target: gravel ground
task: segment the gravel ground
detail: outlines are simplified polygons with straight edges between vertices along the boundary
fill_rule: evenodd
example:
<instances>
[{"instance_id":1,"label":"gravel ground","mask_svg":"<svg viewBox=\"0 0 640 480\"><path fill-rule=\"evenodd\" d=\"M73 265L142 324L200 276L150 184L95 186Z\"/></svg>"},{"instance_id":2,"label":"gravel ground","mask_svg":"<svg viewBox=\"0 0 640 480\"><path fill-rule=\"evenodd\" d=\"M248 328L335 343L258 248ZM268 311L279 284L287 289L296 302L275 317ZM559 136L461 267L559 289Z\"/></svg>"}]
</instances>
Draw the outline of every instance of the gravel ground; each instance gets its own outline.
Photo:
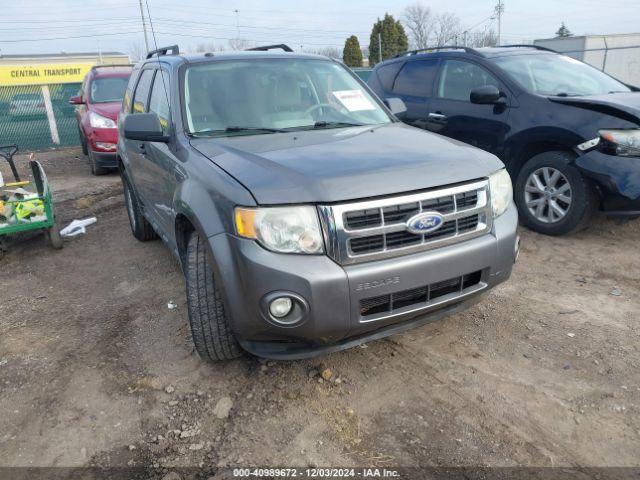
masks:
<instances>
[{"instance_id":1,"label":"gravel ground","mask_svg":"<svg viewBox=\"0 0 640 480\"><path fill-rule=\"evenodd\" d=\"M118 176L92 177L79 151L71 149L40 154L55 190L59 217L63 222L95 213L99 221L83 236L66 242L63 251L49 249L39 234L12 241L1 265L0 320L0 466L155 466L160 477L178 467L199 467L211 475L224 466L599 466L638 466L640 462L640 360L638 315L640 311L640 221L620 225L597 217L589 229L567 238L544 237L522 228L522 254L511 279L467 311L401 335L314 360L290 362L267 362L251 357L214 365L200 361L188 335L183 277L176 262L161 242L139 243L130 234Z\"/></svg>"}]
</instances>

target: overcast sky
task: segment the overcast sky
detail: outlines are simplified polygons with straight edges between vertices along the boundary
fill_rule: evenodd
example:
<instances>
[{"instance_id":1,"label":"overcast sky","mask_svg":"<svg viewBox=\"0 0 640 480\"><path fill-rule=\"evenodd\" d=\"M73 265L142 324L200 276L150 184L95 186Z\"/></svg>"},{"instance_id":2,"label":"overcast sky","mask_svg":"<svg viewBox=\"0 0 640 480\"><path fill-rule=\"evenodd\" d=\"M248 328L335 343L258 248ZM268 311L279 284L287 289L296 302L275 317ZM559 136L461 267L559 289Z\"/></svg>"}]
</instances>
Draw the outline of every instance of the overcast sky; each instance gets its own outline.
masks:
<instances>
[{"instance_id":1,"label":"overcast sky","mask_svg":"<svg viewBox=\"0 0 640 480\"><path fill-rule=\"evenodd\" d=\"M286 43L296 49L316 49L328 46L342 47L347 36L355 33L363 46L368 45L371 27L374 21L388 12L400 19L404 8L414 0L324 0L320 1L288 0L241 0L237 1L211 0L148 0L158 46L177 43L185 50L194 50L199 43L227 46L228 40L238 37L258 43ZM0 20L0 54L76 52L81 51L121 51L128 53L144 45L138 0L3 0ZM503 43L529 42L534 39L552 37L562 20L574 34L599 34L632 33L640 31L640 0L617 0L609 4L600 0L504 0L505 8L502 21ZM434 0L421 2L437 13L452 12L459 16L465 28L480 31L488 26L497 29L496 21L491 19L496 1L491 0Z\"/></svg>"}]
</instances>

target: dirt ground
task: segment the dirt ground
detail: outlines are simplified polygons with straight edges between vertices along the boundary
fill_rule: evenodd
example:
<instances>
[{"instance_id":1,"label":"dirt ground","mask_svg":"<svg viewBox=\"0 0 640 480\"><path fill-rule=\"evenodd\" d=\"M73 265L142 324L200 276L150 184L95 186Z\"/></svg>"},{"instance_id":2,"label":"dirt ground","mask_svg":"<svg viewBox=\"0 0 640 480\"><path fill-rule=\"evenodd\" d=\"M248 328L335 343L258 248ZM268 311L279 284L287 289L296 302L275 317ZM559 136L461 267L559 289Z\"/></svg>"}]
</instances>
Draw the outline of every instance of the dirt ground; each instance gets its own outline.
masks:
<instances>
[{"instance_id":1,"label":"dirt ground","mask_svg":"<svg viewBox=\"0 0 640 480\"><path fill-rule=\"evenodd\" d=\"M15 241L0 264L0 466L155 466L161 476L180 466L201 467L211 475L224 466L640 466L640 220L622 225L597 217L588 230L566 238L549 238L522 229L522 254L511 279L465 312L403 334L318 359L292 362L267 362L249 357L213 366L198 359L189 336L183 278L176 262L161 242L140 243L131 237L117 174L93 178L78 149L40 154L54 187L61 221L95 214L99 221L83 236L66 241L63 251L49 249L40 235ZM324 381L318 373L328 368L332 378Z\"/></svg>"}]
</instances>

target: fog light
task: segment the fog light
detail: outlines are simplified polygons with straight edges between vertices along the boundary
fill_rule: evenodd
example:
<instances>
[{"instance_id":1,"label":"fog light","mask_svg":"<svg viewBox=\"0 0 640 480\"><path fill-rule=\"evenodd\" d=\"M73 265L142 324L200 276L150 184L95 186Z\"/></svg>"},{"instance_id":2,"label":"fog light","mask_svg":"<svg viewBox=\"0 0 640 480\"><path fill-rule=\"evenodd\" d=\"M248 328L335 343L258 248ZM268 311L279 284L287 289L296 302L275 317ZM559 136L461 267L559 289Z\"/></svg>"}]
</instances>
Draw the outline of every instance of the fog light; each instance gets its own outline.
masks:
<instances>
[{"instance_id":1,"label":"fog light","mask_svg":"<svg viewBox=\"0 0 640 480\"><path fill-rule=\"evenodd\" d=\"M112 143L104 142L96 142L96 147L105 150L115 150L116 148L116 144Z\"/></svg>"},{"instance_id":2,"label":"fog light","mask_svg":"<svg viewBox=\"0 0 640 480\"><path fill-rule=\"evenodd\" d=\"M515 250L514 263L516 263L519 257L520 251L520 236L517 236L515 244Z\"/></svg>"},{"instance_id":3,"label":"fog light","mask_svg":"<svg viewBox=\"0 0 640 480\"><path fill-rule=\"evenodd\" d=\"M282 318L289 314L292 308L293 304L291 299L287 297L278 297L271 302L269 306L269 310L272 315L277 318Z\"/></svg>"}]
</instances>

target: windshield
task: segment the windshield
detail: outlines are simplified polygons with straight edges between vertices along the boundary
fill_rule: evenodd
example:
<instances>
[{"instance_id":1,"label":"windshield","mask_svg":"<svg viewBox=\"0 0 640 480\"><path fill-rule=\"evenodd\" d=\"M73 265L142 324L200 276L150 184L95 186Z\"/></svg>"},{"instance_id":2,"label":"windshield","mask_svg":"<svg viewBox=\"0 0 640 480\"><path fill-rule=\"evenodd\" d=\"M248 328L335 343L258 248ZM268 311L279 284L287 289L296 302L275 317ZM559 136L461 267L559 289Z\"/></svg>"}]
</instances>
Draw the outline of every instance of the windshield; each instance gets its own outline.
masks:
<instances>
[{"instance_id":1,"label":"windshield","mask_svg":"<svg viewBox=\"0 0 640 480\"><path fill-rule=\"evenodd\" d=\"M615 79L584 63L567 56L552 54L512 55L497 58L493 60L514 79L529 91L543 95L562 96L574 96L606 94L616 92L627 92L631 90Z\"/></svg>"},{"instance_id":2,"label":"windshield","mask_svg":"<svg viewBox=\"0 0 640 480\"><path fill-rule=\"evenodd\" d=\"M186 118L189 132L198 135L234 135L257 134L300 129L341 127L352 125L368 125L388 123L392 120L379 105L341 65L328 60L288 59L261 59L217 61L188 67L185 74L184 102Z\"/></svg>"},{"instance_id":3,"label":"windshield","mask_svg":"<svg viewBox=\"0 0 640 480\"><path fill-rule=\"evenodd\" d=\"M109 77L107 78L96 78L91 82L90 95L90 103L98 103L121 102L130 77Z\"/></svg>"}]
</instances>

